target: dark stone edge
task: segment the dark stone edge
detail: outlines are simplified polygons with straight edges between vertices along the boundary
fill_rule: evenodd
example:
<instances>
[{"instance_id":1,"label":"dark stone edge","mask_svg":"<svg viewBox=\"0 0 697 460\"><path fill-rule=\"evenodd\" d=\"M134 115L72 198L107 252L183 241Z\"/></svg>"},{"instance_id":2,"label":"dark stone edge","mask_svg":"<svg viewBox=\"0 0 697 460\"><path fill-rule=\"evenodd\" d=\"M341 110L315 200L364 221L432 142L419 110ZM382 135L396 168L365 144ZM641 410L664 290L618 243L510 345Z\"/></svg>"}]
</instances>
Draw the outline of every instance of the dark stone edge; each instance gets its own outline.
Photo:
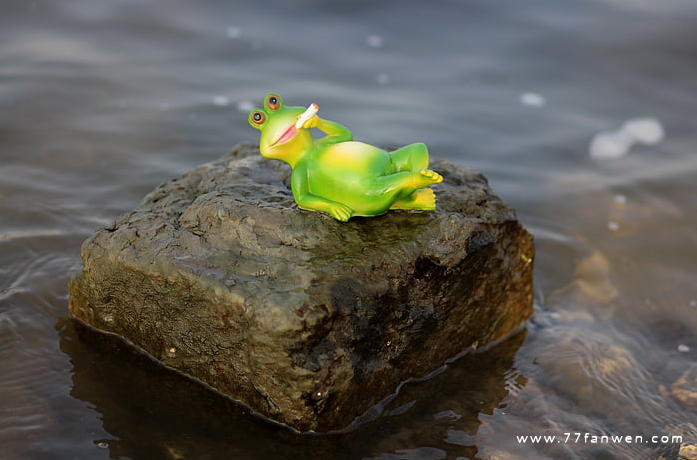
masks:
<instances>
[{"instance_id":1,"label":"dark stone edge","mask_svg":"<svg viewBox=\"0 0 697 460\"><path fill-rule=\"evenodd\" d=\"M261 414L245 403L221 392L205 382L197 378L165 364L137 345L125 338L115 333L97 328L87 323L73 314L69 307L69 317L75 327L79 339L94 346L101 353L108 353L116 350L121 353L126 352L126 360L142 364L151 370L168 373L198 386L227 406L242 409L244 415L252 416L258 420L300 436L325 436L350 433L365 425L373 422L383 415L385 407L399 395L403 387L407 384L425 382L446 371L449 365L468 355L473 354L483 353L526 331L529 318L524 319L519 326L503 336L489 342L481 347L471 346L444 361L440 366L422 377L411 377L399 383L394 391L357 417L346 427L338 430L318 431L301 431L289 425Z\"/></svg>"}]
</instances>

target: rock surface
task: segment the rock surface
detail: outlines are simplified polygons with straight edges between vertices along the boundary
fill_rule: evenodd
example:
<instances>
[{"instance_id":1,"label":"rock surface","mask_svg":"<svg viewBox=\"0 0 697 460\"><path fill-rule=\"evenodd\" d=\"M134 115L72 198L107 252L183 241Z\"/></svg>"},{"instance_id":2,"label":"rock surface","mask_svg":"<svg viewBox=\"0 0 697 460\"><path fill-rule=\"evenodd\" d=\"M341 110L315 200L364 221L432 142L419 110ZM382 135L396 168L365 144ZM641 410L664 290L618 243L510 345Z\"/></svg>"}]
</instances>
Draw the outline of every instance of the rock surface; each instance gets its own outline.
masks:
<instances>
[{"instance_id":1,"label":"rock surface","mask_svg":"<svg viewBox=\"0 0 697 460\"><path fill-rule=\"evenodd\" d=\"M673 383L671 388L673 396L685 404L692 406L697 406L697 365L693 365L685 371L677 381Z\"/></svg>"},{"instance_id":2,"label":"rock surface","mask_svg":"<svg viewBox=\"0 0 697 460\"><path fill-rule=\"evenodd\" d=\"M203 382L218 391L244 403L258 413L301 431L339 431L397 389L400 382L427 375L469 347L479 347L510 334L531 314L533 239L517 221L513 210L492 193L484 176L446 161L432 161L432 168L444 176L444 182L433 187L439 200L436 212L392 211L377 218L354 218L343 224L322 213L298 210L289 188L289 168L281 162L263 159L253 145L241 144L222 159L193 169L182 177L156 187L135 210L117 219L111 227L100 229L82 245L83 269L69 281L70 311L75 320L107 333L114 333L167 366Z\"/></svg>"}]
</instances>

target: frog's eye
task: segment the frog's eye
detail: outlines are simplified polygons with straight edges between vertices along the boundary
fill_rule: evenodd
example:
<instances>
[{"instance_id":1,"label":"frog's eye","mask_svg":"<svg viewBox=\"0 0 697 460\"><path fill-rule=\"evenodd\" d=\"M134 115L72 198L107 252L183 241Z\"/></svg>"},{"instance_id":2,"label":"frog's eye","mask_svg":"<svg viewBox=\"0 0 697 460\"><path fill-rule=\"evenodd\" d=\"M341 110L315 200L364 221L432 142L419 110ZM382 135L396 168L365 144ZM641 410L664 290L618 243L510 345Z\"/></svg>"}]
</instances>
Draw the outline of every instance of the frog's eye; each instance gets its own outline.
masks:
<instances>
[{"instance_id":1,"label":"frog's eye","mask_svg":"<svg viewBox=\"0 0 697 460\"><path fill-rule=\"evenodd\" d=\"M266 116L263 111L259 110L254 110L250 115L250 121L254 124L259 126L263 125L266 120Z\"/></svg>"},{"instance_id":2,"label":"frog's eye","mask_svg":"<svg viewBox=\"0 0 697 460\"><path fill-rule=\"evenodd\" d=\"M271 94L267 96L266 102L266 106L271 110L278 110L281 106L281 100L280 96L273 94Z\"/></svg>"}]
</instances>

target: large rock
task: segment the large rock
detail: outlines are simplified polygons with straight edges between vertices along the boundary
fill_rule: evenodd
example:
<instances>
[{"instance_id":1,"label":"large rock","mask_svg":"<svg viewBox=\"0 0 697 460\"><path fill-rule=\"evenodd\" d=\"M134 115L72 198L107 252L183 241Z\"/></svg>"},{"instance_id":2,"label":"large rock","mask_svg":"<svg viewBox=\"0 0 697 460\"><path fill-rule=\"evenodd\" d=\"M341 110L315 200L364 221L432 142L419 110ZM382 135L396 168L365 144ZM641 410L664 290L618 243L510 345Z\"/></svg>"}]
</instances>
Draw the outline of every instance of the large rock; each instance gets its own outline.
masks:
<instances>
[{"instance_id":1,"label":"large rock","mask_svg":"<svg viewBox=\"0 0 697 460\"><path fill-rule=\"evenodd\" d=\"M438 211L393 211L376 218L355 218L344 224L322 213L298 210L289 188L289 169L285 164L262 158L254 146L242 144L222 159L201 166L151 192L135 210L117 219L111 227L98 230L82 247L83 268L69 283L72 318L106 333L114 333L163 363L247 404L258 413L302 431L343 430L368 409L395 391L401 381L425 376L468 347L479 347L512 333L531 312L532 237L519 224L512 209L494 195L482 175L447 161L433 161L431 166L445 177L435 188L438 200Z\"/></svg>"}]
</instances>

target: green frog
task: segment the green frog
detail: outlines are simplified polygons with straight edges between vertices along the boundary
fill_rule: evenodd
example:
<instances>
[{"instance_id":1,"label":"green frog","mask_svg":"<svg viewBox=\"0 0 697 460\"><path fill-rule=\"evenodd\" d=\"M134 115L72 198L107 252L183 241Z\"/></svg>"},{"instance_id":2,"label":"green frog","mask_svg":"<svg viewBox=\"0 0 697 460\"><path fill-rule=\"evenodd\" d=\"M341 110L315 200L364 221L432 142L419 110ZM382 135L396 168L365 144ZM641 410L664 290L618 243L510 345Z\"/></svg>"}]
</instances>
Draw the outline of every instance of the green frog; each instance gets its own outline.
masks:
<instances>
[{"instance_id":1,"label":"green frog","mask_svg":"<svg viewBox=\"0 0 697 460\"><path fill-rule=\"evenodd\" d=\"M270 93L264 98L263 109L252 110L249 115L249 122L251 126L261 131L259 147L263 157L285 161L292 168L291 187L295 201L301 209L328 213L337 220L345 222L355 216L375 216L383 214L392 209L433 210L437 205L434 191L425 187L443 181L442 175L428 169L429 153L424 143L414 143L389 152L365 143L353 141L353 136L347 128L332 121L322 119L316 115L318 108L314 103L307 109L297 106L285 106L280 95ZM315 140L309 128L316 128L325 133L325 137Z\"/></svg>"}]
</instances>

